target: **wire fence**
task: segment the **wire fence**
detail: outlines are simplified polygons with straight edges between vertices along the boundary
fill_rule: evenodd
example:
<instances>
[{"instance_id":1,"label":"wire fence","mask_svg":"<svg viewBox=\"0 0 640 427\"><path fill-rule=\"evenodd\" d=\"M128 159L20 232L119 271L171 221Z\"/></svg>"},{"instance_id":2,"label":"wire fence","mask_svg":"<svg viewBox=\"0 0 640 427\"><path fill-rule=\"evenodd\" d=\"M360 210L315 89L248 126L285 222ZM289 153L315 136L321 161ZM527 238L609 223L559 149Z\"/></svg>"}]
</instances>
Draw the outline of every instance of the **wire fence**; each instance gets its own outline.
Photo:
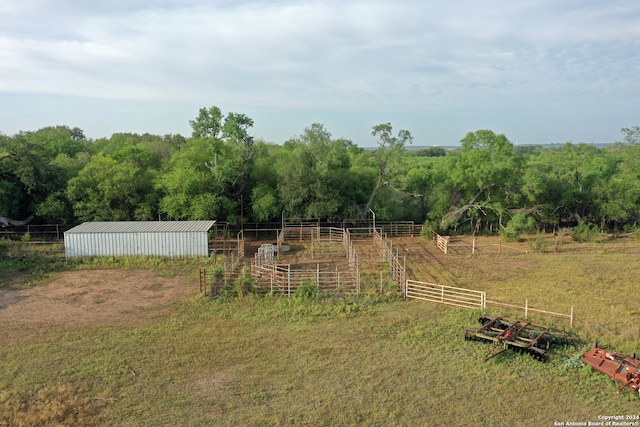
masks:
<instances>
[{"instance_id":1,"label":"wire fence","mask_svg":"<svg viewBox=\"0 0 640 427\"><path fill-rule=\"evenodd\" d=\"M516 241L506 241L496 236L442 236L432 230L426 230L425 234L443 253L458 255L462 254L483 255L521 255L533 253L564 253L587 254L613 254L617 253L640 254L640 240L629 233L616 235L610 234L601 234L593 237L588 241L584 241L572 235L524 235Z\"/></svg>"},{"instance_id":2,"label":"wire fence","mask_svg":"<svg viewBox=\"0 0 640 427\"><path fill-rule=\"evenodd\" d=\"M569 327L573 328L574 324L574 309L572 305L569 314L549 311L531 307L526 298L524 306L501 302L488 300L486 292L464 288L448 286L413 280L407 280L405 288L405 297L415 299L441 304L454 306L471 309L483 309L492 308L501 310L505 309L523 313L523 319L528 320L531 314L538 314L550 316L564 321L568 321Z\"/></svg>"}]
</instances>

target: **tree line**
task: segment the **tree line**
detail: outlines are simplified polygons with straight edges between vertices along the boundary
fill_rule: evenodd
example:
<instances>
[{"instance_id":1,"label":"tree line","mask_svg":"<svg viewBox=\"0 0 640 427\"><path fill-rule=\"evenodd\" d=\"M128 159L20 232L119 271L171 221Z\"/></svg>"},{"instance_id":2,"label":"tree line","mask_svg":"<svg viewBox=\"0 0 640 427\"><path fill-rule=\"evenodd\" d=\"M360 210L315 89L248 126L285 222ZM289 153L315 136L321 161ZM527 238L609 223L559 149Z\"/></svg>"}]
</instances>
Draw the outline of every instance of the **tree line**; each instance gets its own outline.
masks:
<instances>
[{"instance_id":1,"label":"tree line","mask_svg":"<svg viewBox=\"0 0 640 427\"><path fill-rule=\"evenodd\" d=\"M414 137L406 129L395 132L389 122L372 127L371 136L378 146L373 149L362 149L346 139L336 138L321 124L313 124L281 145L252 137L253 119L241 113L224 113L217 107L201 108L197 117L190 121L192 136L117 133L108 138L88 140L81 129L58 126L8 136L0 133L0 216L23 218L35 213L37 222L71 224L85 221L218 219L237 226L244 222L267 222L279 219L284 210L288 218L317 218L331 220L366 218L372 210L378 220L414 220L443 233L522 232L585 224L604 230L635 230L640 220L640 126L622 129L622 141L600 148L592 145L567 143L556 147L514 146L505 136L486 129L467 133L458 149L447 150L437 147L408 151Z\"/></svg>"}]
</instances>

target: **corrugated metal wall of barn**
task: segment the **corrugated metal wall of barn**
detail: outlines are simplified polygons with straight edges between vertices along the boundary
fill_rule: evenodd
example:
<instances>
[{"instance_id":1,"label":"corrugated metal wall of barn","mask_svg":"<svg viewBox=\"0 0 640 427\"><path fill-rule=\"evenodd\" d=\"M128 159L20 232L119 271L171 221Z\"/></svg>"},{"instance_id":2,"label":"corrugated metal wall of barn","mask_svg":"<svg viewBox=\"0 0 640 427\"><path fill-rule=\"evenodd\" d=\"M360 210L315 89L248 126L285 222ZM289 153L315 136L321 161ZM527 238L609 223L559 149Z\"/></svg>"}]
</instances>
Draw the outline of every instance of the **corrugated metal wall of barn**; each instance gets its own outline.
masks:
<instances>
[{"instance_id":1,"label":"corrugated metal wall of barn","mask_svg":"<svg viewBox=\"0 0 640 427\"><path fill-rule=\"evenodd\" d=\"M194 257L208 257L208 232L216 221L164 221L162 222L119 222L85 223L64 233L66 258L90 256L158 256L179 259Z\"/></svg>"}]
</instances>

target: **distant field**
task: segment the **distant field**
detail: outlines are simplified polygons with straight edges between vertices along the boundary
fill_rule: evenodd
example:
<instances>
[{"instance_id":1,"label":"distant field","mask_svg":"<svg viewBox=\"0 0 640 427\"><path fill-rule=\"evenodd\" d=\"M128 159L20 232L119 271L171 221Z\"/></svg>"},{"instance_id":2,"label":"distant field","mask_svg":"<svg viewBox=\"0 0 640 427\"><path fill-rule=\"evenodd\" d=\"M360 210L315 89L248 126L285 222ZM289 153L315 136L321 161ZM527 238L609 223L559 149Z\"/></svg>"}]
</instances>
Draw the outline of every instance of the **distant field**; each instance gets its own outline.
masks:
<instances>
[{"instance_id":1,"label":"distant field","mask_svg":"<svg viewBox=\"0 0 640 427\"><path fill-rule=\"evenodd\" d=\"M557 422L599 421L602 415L638 415L640 398L628 390L619 395L609 379L575 363L575 357L590 347L594 339L623 352L639 352L636 272L640 264L629 240L623 252L595 244L583 251L569 250L569 242L557 253L492 252L414 255L420 247L429 252L431 241L397 240L393 244L407 253L407 261L415 278L486 291L490 297L513 303L528 298L531 306L563 312L574 305L577 331L582 339L575 346L552 348L550 363L542 364L525 355L508 352L482 363L488 344L464 341L464 327L474 327L480 312L439 306L421 301L387 300L320 300L248 297L229 301L210 301L197 295L197 275L155 265L152 272L128 266L121 271L93 276L85 271L65 272L29 290L34 292L0 307L0 317L40 298L56 297L56 303L69 306L76 318L25 324L34 314L3 323L0 338L0 425L105 425L144 426L203 425L254 426L301 425L550 426ZM86 293L66 294L61 289L73 281L80 290L83 279ZM123 282L137 290L131 302L121 297ZM98 317L116 296L119 302L109 318ZM84 323L83 311L98 320ZM99 278L103 291L89 285ZM4 286L6 292L25 290Z\"/></svg>"}]
</instances>

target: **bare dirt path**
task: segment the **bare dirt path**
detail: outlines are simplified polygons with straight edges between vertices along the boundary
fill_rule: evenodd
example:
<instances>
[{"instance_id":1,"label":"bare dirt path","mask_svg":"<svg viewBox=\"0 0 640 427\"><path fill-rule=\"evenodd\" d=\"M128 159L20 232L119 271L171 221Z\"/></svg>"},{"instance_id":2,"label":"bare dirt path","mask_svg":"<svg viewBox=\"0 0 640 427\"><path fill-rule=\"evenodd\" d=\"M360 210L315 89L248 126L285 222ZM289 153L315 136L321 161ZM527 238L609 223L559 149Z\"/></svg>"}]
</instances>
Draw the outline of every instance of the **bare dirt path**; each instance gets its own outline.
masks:
<instances>
[{"instance_id":1,"label":"bare dirt path","mask_svg":"<svg viewBox=\"0 0 640 427\"><path fill-rule=\"evenodd\" d=\"M198 290L198 284L189 282L185 276L167 277L158 276L155 272L146 270L88 270L62 273L49 283L26 289L0 288L0 332L11 332L31 330L54 326L81 326L136 322L148 318L166 315L172 302L184 299L195 294Z\"/></svg>"}]
</instances>

